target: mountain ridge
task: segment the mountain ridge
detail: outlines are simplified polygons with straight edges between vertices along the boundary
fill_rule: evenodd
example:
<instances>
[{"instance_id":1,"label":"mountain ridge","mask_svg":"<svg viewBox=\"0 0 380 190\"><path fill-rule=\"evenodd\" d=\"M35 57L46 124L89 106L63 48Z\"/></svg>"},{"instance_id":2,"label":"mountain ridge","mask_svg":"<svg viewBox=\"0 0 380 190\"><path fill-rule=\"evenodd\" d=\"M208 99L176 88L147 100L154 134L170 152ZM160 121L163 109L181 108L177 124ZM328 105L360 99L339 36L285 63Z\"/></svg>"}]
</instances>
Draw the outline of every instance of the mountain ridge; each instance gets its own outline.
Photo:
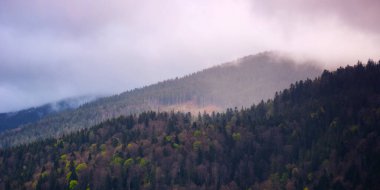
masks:
<instances>
[{"instance_id":1,"label":"mountain ridge","mask_svg":"<svg viewBox=\"0 0 380 190\"><path fill-rule=\"evenodd\" d=\"M213 67L179 78L162 81L145 87L139 88L121 93L121 94L99 99L74 110L43 119L34 124L23 127L17 132L0 135L0 146L8 146L32 141L41 138L45 138L51 136L60 136L67 133L92 126L108 119L124 115L139 113L150 110L155 110L170 111L167 109L176 109L192 102L193 110L199 111L205 108L217 108L212 111L219 111L231 107L244 107L273 97L274 93L287 87L294 81L315 77L321 73L321 69L309 64L296 64L296 62L288 57L284 57L271 52L266 52L259 54L245 57L240 60L239 66L224 64Z\"/></svg>"}]
</instances>

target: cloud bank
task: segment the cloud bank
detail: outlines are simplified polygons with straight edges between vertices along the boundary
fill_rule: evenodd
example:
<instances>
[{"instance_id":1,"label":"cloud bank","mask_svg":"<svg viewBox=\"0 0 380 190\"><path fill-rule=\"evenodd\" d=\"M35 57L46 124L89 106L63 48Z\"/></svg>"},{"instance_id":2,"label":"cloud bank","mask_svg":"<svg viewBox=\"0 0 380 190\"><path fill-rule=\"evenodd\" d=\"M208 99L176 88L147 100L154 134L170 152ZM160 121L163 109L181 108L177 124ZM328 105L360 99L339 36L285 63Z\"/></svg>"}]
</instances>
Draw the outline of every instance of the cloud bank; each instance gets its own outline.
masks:
<instances>
[{"instance_id":1,"label":"cloud bank","mask_svg":"<svg viewBox=\"0 0 380 190\"><path fill-rule=\"evenodd\" d=\"M289 53L301 59L309 58L317 60L326 68L332 68L338 65L354 64L357 60L380 59L380 13L377 9L380 5L378 0L291 0L269 0L265 1L253 0L197 0L191 1L169 0L158 1L82 0L70 2L61 0L54 1L42 0L2 0L0 6L0 112L11 111L68 97L95 94L113 94L168 78L179 76L243 56L269 50L274 50Z\"/></svg>"}]
</instances>

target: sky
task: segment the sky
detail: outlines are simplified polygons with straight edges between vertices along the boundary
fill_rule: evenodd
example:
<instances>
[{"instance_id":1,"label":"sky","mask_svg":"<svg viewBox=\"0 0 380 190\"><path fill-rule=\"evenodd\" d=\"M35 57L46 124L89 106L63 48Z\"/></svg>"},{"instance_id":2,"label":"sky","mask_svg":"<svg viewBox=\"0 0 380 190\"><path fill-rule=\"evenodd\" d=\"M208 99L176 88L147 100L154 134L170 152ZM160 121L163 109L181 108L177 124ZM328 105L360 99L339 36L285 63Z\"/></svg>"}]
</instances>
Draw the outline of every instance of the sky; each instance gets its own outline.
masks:
<instances>
[{"instance_id":1,"label":"sky","mask_svg":"<svg viewBox=\"0 0 380 190\"><path fill-rule=\"evenodd\" d=\"M279 51L293 56L299 60L311 59L320 63L322 67L329 69L335 68L340 65L354 64L359 60L365 62L369 59L380 60L380 54L380 0L196 0L189 1L179 0L141 0L137 1L123 0L78 0L74 1L56 0L0 0L0 112L14 111L69 97L88 95L107 95L114 94L167 79L187 74L248 55L266 51Z\"/></svg>"}]
</instances>

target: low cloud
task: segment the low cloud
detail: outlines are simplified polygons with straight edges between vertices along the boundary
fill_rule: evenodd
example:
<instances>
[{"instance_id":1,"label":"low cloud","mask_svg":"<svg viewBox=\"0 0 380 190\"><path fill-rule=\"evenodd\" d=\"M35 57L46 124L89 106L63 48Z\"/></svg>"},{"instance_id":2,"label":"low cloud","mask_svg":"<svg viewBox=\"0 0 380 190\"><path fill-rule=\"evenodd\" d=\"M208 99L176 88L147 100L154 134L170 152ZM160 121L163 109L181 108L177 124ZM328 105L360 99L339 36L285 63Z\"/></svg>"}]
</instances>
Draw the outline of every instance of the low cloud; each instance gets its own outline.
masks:
<instances>
[{"instance_id":1,"label":"low cloud","mask_svg":"<svg viewBox=\"0 0 380 190\"><path fill-rule=\"evenodd\" d=\"M5 0L0 2L0 105L0 112L11 111L73 96L105 94L113 94L166 79L186 74L243 56L269 50L274 50L289 53L301 59L315 59L327 68L333 68L339 65L353 64L358 60L365 61L370 58L379 59L380 45L380 30L379 23L380 13L375 9L380 6L377 0L354 1L332 0L289 1L285 0L252 1L246 0L210 0L180 1L174 0L152 1L125 1L83 0L74 2L39 0L30 1L12 0Z\"/></svg>"}]
</instances>

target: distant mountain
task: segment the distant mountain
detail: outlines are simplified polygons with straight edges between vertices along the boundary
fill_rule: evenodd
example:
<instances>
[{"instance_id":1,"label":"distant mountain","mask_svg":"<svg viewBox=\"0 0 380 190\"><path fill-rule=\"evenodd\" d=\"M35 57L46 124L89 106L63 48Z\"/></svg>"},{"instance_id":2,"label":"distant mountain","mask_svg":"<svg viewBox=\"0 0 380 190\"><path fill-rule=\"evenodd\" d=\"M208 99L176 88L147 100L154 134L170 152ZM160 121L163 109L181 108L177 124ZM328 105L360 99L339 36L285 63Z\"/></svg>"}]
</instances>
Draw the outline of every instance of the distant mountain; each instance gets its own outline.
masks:
<instances>
[{"instance_id":1,"label":"distant mountain","mask_svg":"<svg viewBox=\"0 0 380 190\"><path fill-rule=\"evenodd\" d=\"M118 95L100 99L85 105L77 109L48 117L41 120L34 124L23 127L20 131L0 135L0 146L6 146L33 141L39 138L45 138L51 136L59 136L74 131L92 126L108 119L124 115L138 113L149 110L162 111L168 111L172 110L190 112L196 113L205 111L220 111L230 107L245 107L258 102L272 98L276 91L279 91L287 87L292 83L302 79L313 78L319 75L323 71L310 63L298 63L290 58L285 56L281 56L272 52L267 52L249 56L182 77L161 82L145 87L125 92Z\"/></svg>"},{"instance_id":2,"label":"distant mountain","mask_svg":"<svg viewBox=\"0 0 380 190\"><path fill-rule=\"evenodd\" d=\"M45 117L65 111L72 110L79 107L85 103L89 103L97 98L93 96L82 96L84 97L79 97L66 99L56 102L45 104L41 106L35 107L30 108L14 112L0 113L0 133L6 130L14 129L23 125L32 123L37 121Z\"/></svg>"},{"instance_id":3,"label":"distant mountain","mask_svg":"<svg viewBox=\"0 0 380 190\"><path fill-rule=\"evenodd\" d=\"M49 139L0 151L0 189L51 189L58 190L71 189L112 190L131 189L221 189L238 190L255 189L290 190L299 189L328 190L365 189L371 190L380 188L380 63L370 61L366 66L360 64L339 69L333 72L324 71L322 75L314 80L298 81L269 100L243 109L230 109L221 113L194 115L181 112L144 112L138 115L124 116L104 122L89 129L82 130L58 139Z\"/></svg>"}]
</instances>

